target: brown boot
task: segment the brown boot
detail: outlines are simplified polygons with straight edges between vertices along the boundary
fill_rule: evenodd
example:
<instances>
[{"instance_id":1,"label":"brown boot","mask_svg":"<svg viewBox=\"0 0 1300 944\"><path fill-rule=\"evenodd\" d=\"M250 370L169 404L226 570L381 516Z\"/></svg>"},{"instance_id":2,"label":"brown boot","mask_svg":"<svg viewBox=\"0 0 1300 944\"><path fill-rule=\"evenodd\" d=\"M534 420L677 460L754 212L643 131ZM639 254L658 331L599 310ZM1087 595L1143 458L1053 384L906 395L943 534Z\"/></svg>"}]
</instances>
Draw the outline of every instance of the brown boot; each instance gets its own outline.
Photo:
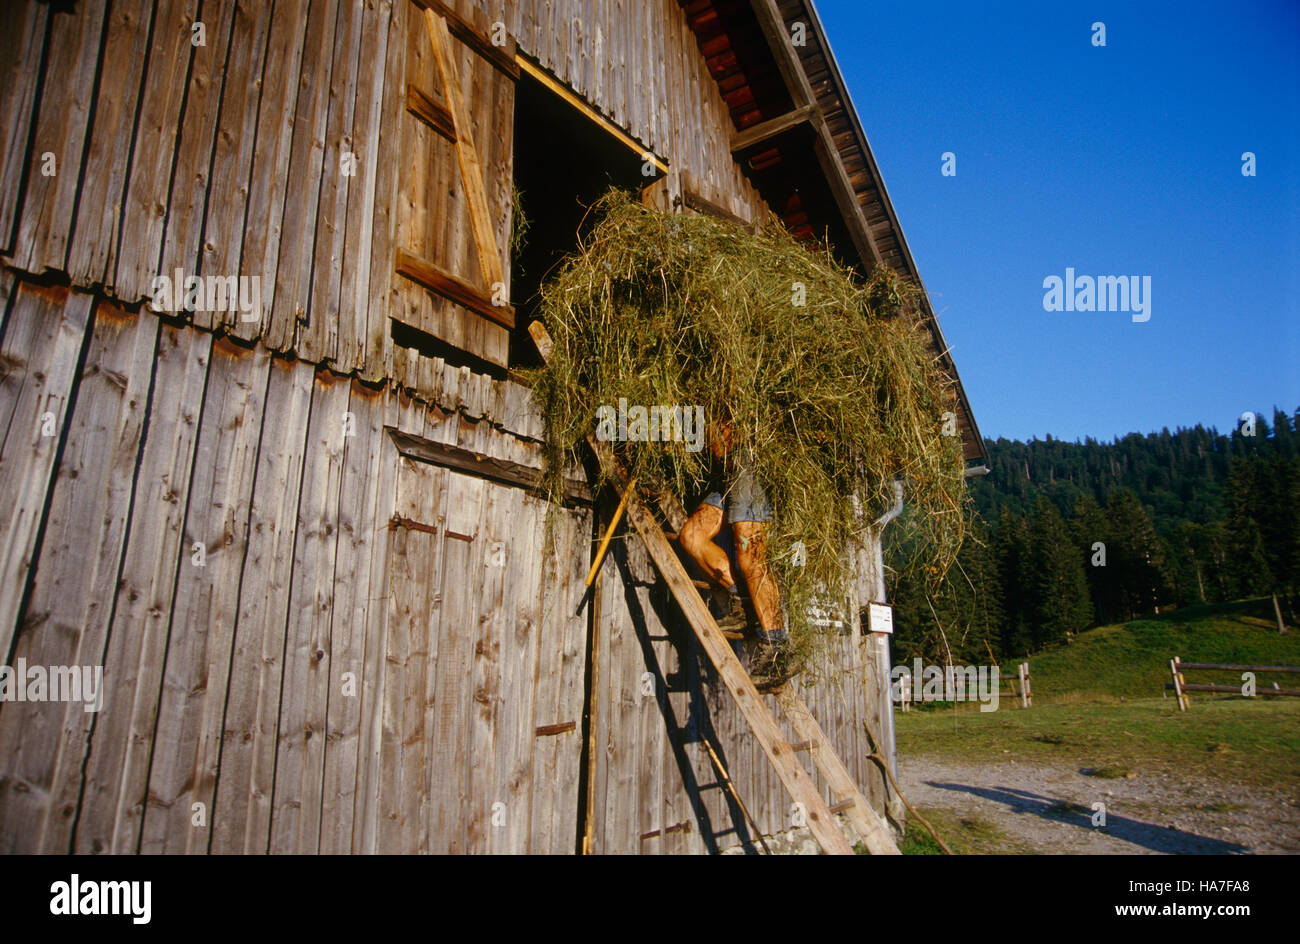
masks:
<instances>
[{"instance_id":1,"label":"brown boot","mask_svg":"<svg viewBox=\"0 0 1300 944\"><path fill-rule=\"evenodd\" d=\"M755 648L750 659L749 672L751 679L757 690L764 693L778 690L799 672L799 668L787 643L772 643L760 641Z\"/></svg>"},{"instance_id":2,"label":"brown boot","mask_svg":"<svg viewBox=\"0 0 1300 944\"><path fill-rule=\"evenodd\" d=\"M742 640L748 625L748 617L745 611L743 603L738 595L727 593L728 599L725 604L725 611L723 616L719 617L716 621L725 638L735 641Z\"/></svg>"}]
</instances>

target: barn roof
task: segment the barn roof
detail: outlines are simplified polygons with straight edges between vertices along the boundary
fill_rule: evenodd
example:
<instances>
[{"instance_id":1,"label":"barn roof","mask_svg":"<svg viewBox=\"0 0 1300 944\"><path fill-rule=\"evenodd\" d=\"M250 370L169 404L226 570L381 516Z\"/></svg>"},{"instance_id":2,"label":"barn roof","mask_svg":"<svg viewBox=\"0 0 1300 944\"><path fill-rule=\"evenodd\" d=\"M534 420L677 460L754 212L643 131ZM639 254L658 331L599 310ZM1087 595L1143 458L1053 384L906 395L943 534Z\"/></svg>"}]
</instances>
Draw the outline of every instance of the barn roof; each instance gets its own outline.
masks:
<instances>
[{"instance_id":1,"label":"barn roof","mask_svg":"<svg viewBox=\"0 0 1300 944\"><path fill-rule=\"evenodd\" d=\"M867 270L879 262L892 268L921 289L921 304L936 354L954 382L955 411L966 460L988 460L971 407L844 80L811 0L678 0L736 128L731 147L760 192L794 235L813 239L826 230L834 247ZM790 41L796 35L804 40L801 46Z\"/></svg>"}]
</instances>

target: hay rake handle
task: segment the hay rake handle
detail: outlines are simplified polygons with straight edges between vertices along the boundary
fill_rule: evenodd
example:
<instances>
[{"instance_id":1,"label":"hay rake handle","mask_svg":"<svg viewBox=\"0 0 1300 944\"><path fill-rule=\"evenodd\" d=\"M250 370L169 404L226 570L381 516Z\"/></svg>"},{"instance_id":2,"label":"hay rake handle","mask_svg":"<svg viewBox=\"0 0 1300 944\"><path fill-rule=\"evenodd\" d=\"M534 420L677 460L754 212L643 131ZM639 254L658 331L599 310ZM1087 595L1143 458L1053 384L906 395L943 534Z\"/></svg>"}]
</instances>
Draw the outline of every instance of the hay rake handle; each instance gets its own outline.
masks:
<instances>
[{"instance_id":1,"label":"hay rake handle","mask_svg":"<svg viewBox=\"0 0 1300 944\"><path fill-rule=\"evenodd\" d=\"M853 855L854 851L840 829L834 815L757 690L716 623L656 519L638 498L635 488L608 445L588 435L589 446L625 502L627 517L642 539L651 558L673 594L709 658L793 800L802 807L810 831L825 853ZM888 828L876 817L801 698L787 684L776 696L803 746L840 799L835 808L845 810L852 825L872 854L899 854ZM533 322L528 328L544 361L549 361L554 345L541 322ZM672 496L660 496L659 503L671 525L678 528L686 515Z\"/></svg>"}]
</instances>

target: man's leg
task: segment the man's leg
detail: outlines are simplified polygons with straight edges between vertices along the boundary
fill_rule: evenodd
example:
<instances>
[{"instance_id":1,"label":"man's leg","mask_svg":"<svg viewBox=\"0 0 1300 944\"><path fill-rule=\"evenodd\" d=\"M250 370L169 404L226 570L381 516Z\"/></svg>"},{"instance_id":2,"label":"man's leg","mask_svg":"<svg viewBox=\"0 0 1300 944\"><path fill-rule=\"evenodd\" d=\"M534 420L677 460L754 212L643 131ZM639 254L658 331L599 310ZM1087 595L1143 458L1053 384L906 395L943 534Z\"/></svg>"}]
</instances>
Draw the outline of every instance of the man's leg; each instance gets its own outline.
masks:
<instances>
[{"instance_id":1,"label":"man's leg","mask_svg":"<svg viewBox=\"0 0 1300 944\"><path fill-rule=\"evenodd\" d=\"M768 564L768 554L766 540L767 523L763 521L740 521L733 524L733 532L736 542L738 564L745 579L753 606L761 628L763 641L778 642L784 638L785 629L777 584Z\"/></svg>"},{"instance_id":2,"label":"man's leg","mask_svg":"<svg viewBox=\"0 0 1300 944\"><path fill-rule=\"evenodd\" d=\"M724 515L720 496L710 495L685 522L678 536L678 543L695 561L708 578L724 589L734 590L735 582L727 553L712 540L721 531Z\"/></svg>"}]
</instances>

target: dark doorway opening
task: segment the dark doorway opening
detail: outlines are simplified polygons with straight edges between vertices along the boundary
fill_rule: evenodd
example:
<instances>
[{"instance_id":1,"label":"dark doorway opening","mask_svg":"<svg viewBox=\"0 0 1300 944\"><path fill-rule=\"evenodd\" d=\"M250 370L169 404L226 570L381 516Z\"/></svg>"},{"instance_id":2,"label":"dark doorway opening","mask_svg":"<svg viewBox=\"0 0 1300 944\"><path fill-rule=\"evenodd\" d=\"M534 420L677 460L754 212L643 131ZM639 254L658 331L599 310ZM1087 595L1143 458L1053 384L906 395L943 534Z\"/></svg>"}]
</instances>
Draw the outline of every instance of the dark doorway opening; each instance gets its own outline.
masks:
<instances>
[{"instance_id":1,"label":"dark doorway opening","mask_svg":"<svg viewBox=\"0 0 1300 944\"><path fill-rule=\"evenodd\" d=\"M613 186L636 192L659 178L643 177L641 157L627 145L526 72L519 77L515 96L514 179L518 201L515 212L522 212L526 227L520 247L511 251L511 300L516 309L516 323L510 339L509 364L511 368L540 366L540 359L526 327L536 318L538 290L566 256L577 250L588 208Z\"/></svg>"}]
</instances>

